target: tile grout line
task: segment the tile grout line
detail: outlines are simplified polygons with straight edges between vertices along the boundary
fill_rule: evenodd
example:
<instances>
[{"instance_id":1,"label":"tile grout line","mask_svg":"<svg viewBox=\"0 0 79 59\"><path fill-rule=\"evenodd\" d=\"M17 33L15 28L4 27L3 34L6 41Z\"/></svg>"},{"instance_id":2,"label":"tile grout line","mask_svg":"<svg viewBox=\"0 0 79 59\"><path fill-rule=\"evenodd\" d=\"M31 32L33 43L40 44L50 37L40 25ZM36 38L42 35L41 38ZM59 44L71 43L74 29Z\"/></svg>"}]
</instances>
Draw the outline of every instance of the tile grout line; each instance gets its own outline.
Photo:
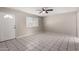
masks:
<instances>
[{"instance_id":1,"label":"tile grout line","mask_svg":"<svg viewBox=\"0 0 79 59\"><path fill-rule=\"evenodd\" d=\"M59 50L65 40L63 37L63 40L58 48L58 51L61 51Z\"/></svg>"},{"instance_id":2,"label":"tile grout line","mask_svg":"<svg viewBox=\"0 0 79 59\"><path fill-rule=\"evenodd\" d=\"M74 38L74 41L75 51L77 51L76 42Z\"/></svg>"},{"instance_id":3,"label":"tile grout line","mask_svg":"<svg viewBox=\"0 0 79 59\"><path fill-rule=\"evenodd\" d=\"M15 40L19 43L24 47L27 48L23 43L16 39Z\"/></svg>"},{"instance_id":4,"label":"tile grout line","mask_svg":"<svg viewBox=\"0 0 79 59\"><path fill-rule=\"evenodd\" d=\"M7 42L5 42L5 44L8 49L8 52L9 50Z\"/></svg>"},{"instance_id":5,"label":"tile grout line","mask_svg":"<svg viewBox=\"0 0 79 59\"><path fill-rule=\"evenodd\" d=\"M68 39L66 51L68 51L69 41L69 39Z\"/></svg>"},{"instance_id":6,"label":"tile grout line","mask_svg":"<svg viewBox=\"0 0 79 59\"><path fill-rule=\"evenodd\" d=\"M19 49L12 41L9 41L13 43L12 44L18 49L19 52ZM13 40L14 40L14 39L13 38Z\"/></svg>"},{"instance_id":7,"label":"tile grout line","mask_svg":"<svg viewBox=\"0 0 79 59\"><path fill-rule=\"evenodd\" d=\"M61 39L57 39L56 42L54 42L53 46L57 45L55 44ZM50 48L49 48L52 52L51 48L54 48L52 47Z\"/></svg>"}]
</instances>

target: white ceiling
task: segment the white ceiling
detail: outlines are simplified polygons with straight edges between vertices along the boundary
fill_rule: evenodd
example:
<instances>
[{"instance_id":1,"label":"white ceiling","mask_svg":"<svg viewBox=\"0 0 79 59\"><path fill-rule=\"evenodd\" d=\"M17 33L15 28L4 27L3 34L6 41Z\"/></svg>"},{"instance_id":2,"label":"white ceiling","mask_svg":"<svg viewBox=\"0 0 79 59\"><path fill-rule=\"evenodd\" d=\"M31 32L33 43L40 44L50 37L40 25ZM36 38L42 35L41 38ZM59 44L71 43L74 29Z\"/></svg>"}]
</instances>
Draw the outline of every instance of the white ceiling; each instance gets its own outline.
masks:
<instances>
[{"instance_id":1,"label":"white ceiling","mask_svg":"<svg viewBox=\"0 0 79 59\"><path fill-rule=\"evenodd\" d=\"M39 10L43 7L11 7L14 9L26 12L26 13L33 14L39 16L47 16L57 14L62 13L73 12L78 11L79 8L77 7L47 7L50 9L51 8L55 10L53 11L49 11L49 13L47 14L39 14L39 11L36 10Z\"/></svg>"}]
</instances>

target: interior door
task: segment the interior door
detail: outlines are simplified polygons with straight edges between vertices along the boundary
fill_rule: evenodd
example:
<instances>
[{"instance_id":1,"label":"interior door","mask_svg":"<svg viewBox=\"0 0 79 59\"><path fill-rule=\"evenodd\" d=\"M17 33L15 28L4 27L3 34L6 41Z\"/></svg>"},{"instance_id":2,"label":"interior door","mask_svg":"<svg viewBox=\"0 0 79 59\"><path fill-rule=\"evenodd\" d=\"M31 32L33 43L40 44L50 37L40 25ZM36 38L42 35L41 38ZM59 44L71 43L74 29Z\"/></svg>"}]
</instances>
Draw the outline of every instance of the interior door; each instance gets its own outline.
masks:
<instances>
[{"instance_id":1,"label":"interior door","mask_svg":"<svg viewBox=\"0 0 79 59\"><path fill-rule=\"evenodd\" d=\"M11 39L15 38L15 19L14 15L2 13L0 11L0 41L10 40Z\"/></svg>"}]
</instances>

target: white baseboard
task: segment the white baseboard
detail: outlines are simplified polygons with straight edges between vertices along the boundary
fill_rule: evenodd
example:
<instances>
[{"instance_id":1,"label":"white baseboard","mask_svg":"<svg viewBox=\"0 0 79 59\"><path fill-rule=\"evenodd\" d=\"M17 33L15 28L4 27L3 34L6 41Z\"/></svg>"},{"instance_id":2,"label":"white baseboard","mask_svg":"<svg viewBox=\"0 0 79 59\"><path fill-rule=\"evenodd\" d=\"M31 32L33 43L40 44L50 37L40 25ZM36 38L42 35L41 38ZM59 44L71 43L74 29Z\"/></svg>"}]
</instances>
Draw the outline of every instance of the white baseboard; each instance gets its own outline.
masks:
<instances>
[{"instance_id":1,"label":"white baseboard","mask_svg":"<svg viewBox=\"0 0 79 59\"><path fill-rule=\"evenodd\" d=\"M32 33L30 34L25 34L17 37L15 38L20 38L33 35L37 33Z\"/></svg>"},{"instance_id":2,"label":"white baseboard","mask_svg":"<svg viewBox=\"0 0 79 59\"><path fill-rule=\"evenodd\" d=\"M21 38L26 36L28 35L23 35L16 37L17 38Z\"/></svg>"}]
</instances>

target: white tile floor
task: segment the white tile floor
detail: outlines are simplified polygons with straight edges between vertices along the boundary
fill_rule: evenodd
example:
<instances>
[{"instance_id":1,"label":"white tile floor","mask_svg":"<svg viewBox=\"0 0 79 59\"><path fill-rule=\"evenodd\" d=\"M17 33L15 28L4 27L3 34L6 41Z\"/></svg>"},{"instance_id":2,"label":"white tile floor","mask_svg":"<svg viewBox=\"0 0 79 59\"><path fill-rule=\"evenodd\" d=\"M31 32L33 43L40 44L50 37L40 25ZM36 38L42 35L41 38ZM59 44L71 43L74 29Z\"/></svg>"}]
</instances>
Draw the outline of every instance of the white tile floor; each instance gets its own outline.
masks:
<instances>
[{"instance_id":1,"label":"white tile floor","mask_svg":"<svg viewBox=\"0 0 79 59\"><path fill-rule=\"evenodd\" d=\"M0 51L79 51L79 39L75 37L71 37L64 35L60 35L48 33L44 33L44 35L42 32L41 34L33 35L34 36L25 37L17 39L13 39L8 41L2 42L0 44Z\"/></svg>"}]
</instances>

